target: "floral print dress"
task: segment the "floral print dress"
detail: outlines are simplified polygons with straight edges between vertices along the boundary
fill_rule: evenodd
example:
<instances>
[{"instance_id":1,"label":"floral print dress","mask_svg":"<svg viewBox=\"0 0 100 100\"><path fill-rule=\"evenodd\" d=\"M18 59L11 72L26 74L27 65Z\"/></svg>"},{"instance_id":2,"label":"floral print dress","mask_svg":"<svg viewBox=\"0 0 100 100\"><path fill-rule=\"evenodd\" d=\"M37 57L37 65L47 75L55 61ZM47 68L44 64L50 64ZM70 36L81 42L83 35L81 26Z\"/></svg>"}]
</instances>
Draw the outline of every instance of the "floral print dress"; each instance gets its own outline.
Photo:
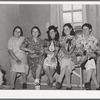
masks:
<instances>
[{"instance_id":1,"label":"floral print dress","mask_svg":"<svg viewBox=\"0 0 100 100\"><path fill-rule=\"evenodd\" d=\"M60 38L60 42L61 48L58 54L58 58L61 68L62 69L66 67L67 65L69 70L69 71L73 71L71 70L74 69L74 62L76 62L75 58L76 60L76 58L74 54L74 50L73 53L69 55L65 54L62 48L63 47L65 47L65 50L69 53L71 49L75 46L74 39L74 37L73 36L69 36L65 37L67 36L63 36Z\"/></svg>"},{"instance_id":2,"label":"floral print dress","mask_svg":"<svg viewBox=\"0 0 100 100\"><path fill-rule=\"evenodd\" d=\"M88 58L88 60L86 64L85 65L86 71L90 70L91 69L95 69L95 74L96 72L96 66L95 59L90 59L92 54L94 54L94 53L98 48L97 43L98 45L98 42L96 38L94 36L90 35L87 39L84 37L86 36L84 36L82 44L84 45L84 50L86 51L86 55Z\"/></svg>"},{"instance_id":3,"label":"floral print dress","mask_svg":"<svg viewBox=\"0 0 100 100\"><path fill-rule=\"evenodd\" d=\"M35 53L37 56L38 57L33 57L31 56L35 55L29 52L27 52L28 64L32 72L32 75L35 79L36 77L36 71L38 66L36 65L41 65L42 66L43 65L44 57L44 47L43 49L44 45L43 39L42 41L39 37L37 42L36 42L31 38L33 37L29 38L30 37L26 38L22 44L23 46L31 50L35 51Z\"/></svg>"}]
</instances>

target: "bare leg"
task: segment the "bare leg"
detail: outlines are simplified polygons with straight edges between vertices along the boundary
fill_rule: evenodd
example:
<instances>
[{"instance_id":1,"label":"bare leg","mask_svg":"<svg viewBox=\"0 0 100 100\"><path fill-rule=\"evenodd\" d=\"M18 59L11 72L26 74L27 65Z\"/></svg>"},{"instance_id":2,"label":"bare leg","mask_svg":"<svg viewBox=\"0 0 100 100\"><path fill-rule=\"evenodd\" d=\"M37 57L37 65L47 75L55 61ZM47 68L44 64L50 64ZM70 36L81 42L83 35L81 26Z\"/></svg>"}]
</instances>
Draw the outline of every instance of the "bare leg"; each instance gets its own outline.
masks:
<instances>
[{"instance_id":1,"label":"bare leg","mask_svg":"<svg viewBox=\"0 0 100 100\"><path fill-rule=\"evenodd\" d=\"M26 74L25 73L21 73L23 80L23 84L22 88L25 89L27 88L26 76Z\"/></svg>"},{"instance_id":2,"label":"bare leg","mask_svg":"<svg viewBox=\"0 0 100 100\"><path fill-rule=\"evenodd\" d=\"M26 83L26 74L25 73L21 73L23 79L23 83Z\"/></svg>"},{"instance_id":3,"label":"bare leg","mask_svg":"<svg viewBox=\"0 0 100 100\"><path fill-rule=\"evenodd\" d=\"M91 76L92 78L93 69L91 69L87 71L86 74L86 83L90 82Z\"/></svg>"},{"instance_id":4,"label":"bare leg","mask_svg":"<svg viewBox=\"0 0 100 100\"><path fill-rule=\"evenodd\" d=\"M58 82L61 83L66 71L66 68L62 68L64 69L61 69L61 72L59 77Z\"/></svg>"},{"instance_id":5,"label":"bare leg","mask_svg":"<svg viewBox=\"0 0 100 100\"><path fill-rule=\"evenodd\" d=\"M11 88L15 88L15 80L17 73L12 71L11 74L11 82L10 85L11 83Z\"/></svg>"},{"instance_id":6,"label":"bare leg","mask_svg":"<svg viewBox=\"0 0 100 100\"><path fill-rule=\"evenodd\" d=\"M67 80L67 87L70 88L71 88L71 84L70 81L71 77L71 73L68 68L67 66L66 73L66 75L65 73Z\"/></svg>"},{"instance_id":7,"label":"bare leg","mask_svg":"<svg viewBox=\"0 0 100 100\"><path fill-rule=\"evenodd\" d=\"M45 74L46 74L50 81L51 84L53 82L52 73L51 75L49 66L47 66L43 69L45 70Z\"/></svg>"},{"instance_id":8,"label":"bare leg","mask_svg":"<svg viewBox=\"0 0 100 100\"><path fill-rule=\"evenodd\" d=\"M95 84L96 88L99 88L99 84L98 84L95 72L95 70L93 70L92 77L93 80Z\"/></svg>"},{"instance_id":9,"label":"bare leg","mask_svg":"<svg viewBox=\"0 0 100 100\"><path fill-rule=\"evenodd\" d=\"M38 67L36 71L36 79L40 79L42 67L41 65L38 65Z\"/></svg>"}]
</instances>

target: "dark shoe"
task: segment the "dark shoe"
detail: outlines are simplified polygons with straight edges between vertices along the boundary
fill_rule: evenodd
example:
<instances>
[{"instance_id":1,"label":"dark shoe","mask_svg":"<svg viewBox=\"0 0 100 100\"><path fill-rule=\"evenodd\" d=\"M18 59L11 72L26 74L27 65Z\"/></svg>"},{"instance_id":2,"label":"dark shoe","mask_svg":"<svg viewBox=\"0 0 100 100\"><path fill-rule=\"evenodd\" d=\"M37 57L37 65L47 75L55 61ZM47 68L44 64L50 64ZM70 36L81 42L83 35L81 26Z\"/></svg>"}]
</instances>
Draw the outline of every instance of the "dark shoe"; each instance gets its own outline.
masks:
<instances>
[{"instance_id":1,"label":"dark shoe","mask_svg":"<svg viewBox=\"0 0 100 100\"><path fill-rule=\"evenodd\" d=\"M100 90L100 85L98 89L97 87L96 90Z\"/></svg>"},{"instance_id":2,"label":"dark shoe","mask_svg":"<svg viewBox=\"0 0 100 100\"><path fill-rule=\"evenodd\" d=\"M87 90L91 90L91 86L90 82L86 82L88 83L85 83L85 89Z\"/></svg>"},{"instance_id":3,"label":"dark shoe","mask_svg":"<svg viewBox=\"0 0 100 100\"><path fill-rule=\"evenodd\" d=\"M68 88L70 87L66 87L66 90L72 90L72 87Z\"/></svg>"},{"instance_id":4,"label":"dark shoe","mask_svg":"<svg viewBox=\"0 0 100 100\"><path fill-rule=\"evenodd\" d=\"M59 82L56 83L56 88L59 89L62 87L62 84Z\"/></svg>"},{"instance_id":5,"label":"dark shoe","mask_svg":"<svg viewBox=\"0 0 100 100\"><path fill-rule=\"evenodd\" d=\"M22 88L25 89L27 88L27 84L25 83L24 82Z\"/></svg>"}]
</instances>

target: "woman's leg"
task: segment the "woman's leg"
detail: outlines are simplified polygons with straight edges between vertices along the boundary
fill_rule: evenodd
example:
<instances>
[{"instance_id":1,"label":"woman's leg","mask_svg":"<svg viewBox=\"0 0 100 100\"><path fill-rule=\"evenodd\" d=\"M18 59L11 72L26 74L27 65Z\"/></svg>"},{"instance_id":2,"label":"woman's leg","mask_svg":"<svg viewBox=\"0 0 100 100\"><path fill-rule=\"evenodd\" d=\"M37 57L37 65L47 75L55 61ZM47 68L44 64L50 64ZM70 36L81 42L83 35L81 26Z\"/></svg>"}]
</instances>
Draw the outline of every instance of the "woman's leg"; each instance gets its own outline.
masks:
<instances>
[{"instance_id":1,"label":"woman's leg","mask_svg":"<svg viewBox=\"0 0 100 100\"><path fill-rule=\"evenodd\" d=\"M13 71L11 73L11 80L10 84L12 89L15 88L15 80L17 73Z\"/></svg>"},{"instance_id":2,"label":"woman's leg","mask_svg":"<svg viewBox=\"0 0 100 100\"><path fill-rule=\"evenodd\" d=\"M95 84L97 90L99 88L99 84L98 84L95 72L95 70L93 70L92 77L93 80Z\"/></svg>"},{"instance_id":3,"label":"woman's leg","mask_svg":"<svg viewBox=\"0 0 100 100\"><path fill-rule=\"evenodd\" d=\"M41 65L37 65L38 67L36 71L36 77L35 82L36 84L40 84L40 80L42 67Z\"/></svg>"},{"instance_id":4,"label":"woman's leg","mask_svg":"<svg viewBox=\"0 0 100 100\"><path fill-rule=\"evenodd\" d=\"M86 90L91 90L91 85L90 80L92 77L93 69L89 69L86 73L86 76L85 87Z\"/></svg>"},{"instance_id":5,"label":"woman's leg","mask_svg":"<svg viewBox=\"0 0 100 100\"><path fill-rule=\"evenodd\" d=\"M58 79L56 84L56 88L59 89L62 87L62 80L65 74L66 70L66 68L63 68L63 70L62 68Z\"/></svg>"},{"instance_id":6,"label":"woman's leg","mask_svg":"<svg viewBox=\"0 0 100 100\"><path fill-rule=\"evenodd\" d=\"M62 83L62 80L65 74L66 70L66 68L62 68L64 69L61 69L61 74L60 72L59 78L57 82Z\"/></svg>"},{"instance_id":7,"label":"woman's leg","mask_svg":"<svg viewBox=\"0 0 100 100\"><path fill-rule=\"evenodd\" d=\"M50 71L50 67L49 66L45 66L44 70L45 72L45 73L50 81L51 84L53 82L53 78L51 72Z\"/></svg>"},{"instance_id":8,"label":"woman's leg","mask_svg":"<svg viewBox=\"0 0 100 100\"><path fill-rule=\"evenodd\" d=\"M50 72L52 76L52 79L55 73L55 68L50 68Z\"/></svg>"},{"instance_id":9,"label":"woman's leg","mask_svg":"<svg viewBox=\"0 0 100 100\"><path fill-rule=\"evenodd\" d=\"M66 74L67 82L67 88L71 88L71 81L70 83L71 77L71 72L68 68L67 66L66 69L67 67L66 71L65 76Z\"/></svg>"},{"instance_id":10,"label":"woman's leg","mask_svg":"<svg viewBox=\"0 0 100 100\"><path fill-rule=\"evenodd\" d=\"M23 80L23 87L21 88L26 89L27 87L27 83L26 80L27 82L26 78L26 74L25 73L21 73Z\"/></svg>"},{"instance_id":11,"label":"woman's leg","mask_svg":"<svg viewBox=\"0 0 100 100\"><path fill-rule=\"evenodd\" d=\"M91 69L87 71L86 74L86 83L90 82L91 76L92 78L93 69Z\"/></svg>"}]
</instances>

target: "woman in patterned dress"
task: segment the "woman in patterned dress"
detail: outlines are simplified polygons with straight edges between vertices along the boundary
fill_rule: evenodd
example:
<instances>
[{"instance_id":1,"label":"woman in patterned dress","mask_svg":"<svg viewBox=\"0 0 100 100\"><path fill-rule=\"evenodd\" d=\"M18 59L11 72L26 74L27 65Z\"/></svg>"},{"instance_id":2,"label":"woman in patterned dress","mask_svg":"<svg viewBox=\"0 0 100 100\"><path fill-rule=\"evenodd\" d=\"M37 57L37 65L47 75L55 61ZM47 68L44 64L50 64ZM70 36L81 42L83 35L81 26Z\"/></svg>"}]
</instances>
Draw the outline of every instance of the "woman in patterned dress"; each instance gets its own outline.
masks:
<instances>
[{"instance_id":1,"label":"woman in patterned dress","mask_svg":"<svg viewBox=\"0 0 100 100\"><path fill-rule=\"evenodd\" d=\"M20 50L20 47L22 43L24 40L24 38L22 30L19 26L16 26L13 31L13 36L9 39L8 44L8 51L10 56L11 64L11 88L14 89L15 88L15 84L14 84L17 73L21 73L23 80L23 88L26 89L27 87L26 80L26 76L28 72L27 57L26 53L24 51Z\"/></svg>"},{"instance_id":2,"label":"woman in patterned dress","mask_svg":"<svg viewBox=\"0 0 100 100\"><path fill-rule=\"evenodd\" d=\"M62 80L64 76L67 78L67 88L65 89L71 89L71 85L70 80L72 70L75 68L74 65L74 60L77 58L73 56L73 54L75 47L74 41L73 41L75 33L74 32L72 25L69 23L68 23L64 25L63 28L62 36L60 38L60 42L61 48L58 54L58 57L61 68L60 75L56 84L56 88L59 89L61 88L62 84Z\"/></svg>"},{"instance_id":3,"label":"woman in patterned dress","mask_svg":"<svg viewBox=\"0 0 100 100\"><path fill-rule=\"evenodd\" d=\"M31 37L29 37L25 38L25 39L22 44L21 47L22 50L27 52L27 54L28 64L31 70L32 74L32 75L35 79L35 83L36 87L38 85L40 85L40 80L42 69L44 67L42 67L44 59L44 47L43 49L44 44L43 40L38 37L41 35L40 29L36 26L34 26L31 30Z\"/></svg>"},{"instance_id":4,"label":"woman in patterned dress","mask_svg":"<svg viewBox=\"0 0 100 100\"><path fill-rule=\"evenodd\" d=\"M84 36L84 40L82 44L84 45L85 55L86 57L87 55L87 59L88 59L85 65L86 73L86 77L85 86L86 90L90 90L91 88L90 82L92 78L94 82L97 90L100 90L100 87L97 81L96 76L96 64L95 60L96 56L96 53L95 53L98 48L97 43L98 45L98 43L97 39L93 36L91 34L92 30L92 26L88 23L84 23L86 24L83 24L82 28Z\"/></svg>"},{"instance_id":5,"label":"woman in patterned dress","mask_svg":"<svg viewBox=\"0 0 100 100\"><path fill-rule=\"evenodd\" d=\"M59 38L59 34L57 30L57 27L56 27L52 25L50 26L49 27L47 32L48 36L48 40L45 40L45 52L47 56L44 61L43 67L46 75L47 76L49 81L48 84L50 86L52 86L54 81L55 81L54 77L53 76L55 72L57 65L57 55L59 48L59 41L58 43Z\"/></svg>"}]
</instances>

